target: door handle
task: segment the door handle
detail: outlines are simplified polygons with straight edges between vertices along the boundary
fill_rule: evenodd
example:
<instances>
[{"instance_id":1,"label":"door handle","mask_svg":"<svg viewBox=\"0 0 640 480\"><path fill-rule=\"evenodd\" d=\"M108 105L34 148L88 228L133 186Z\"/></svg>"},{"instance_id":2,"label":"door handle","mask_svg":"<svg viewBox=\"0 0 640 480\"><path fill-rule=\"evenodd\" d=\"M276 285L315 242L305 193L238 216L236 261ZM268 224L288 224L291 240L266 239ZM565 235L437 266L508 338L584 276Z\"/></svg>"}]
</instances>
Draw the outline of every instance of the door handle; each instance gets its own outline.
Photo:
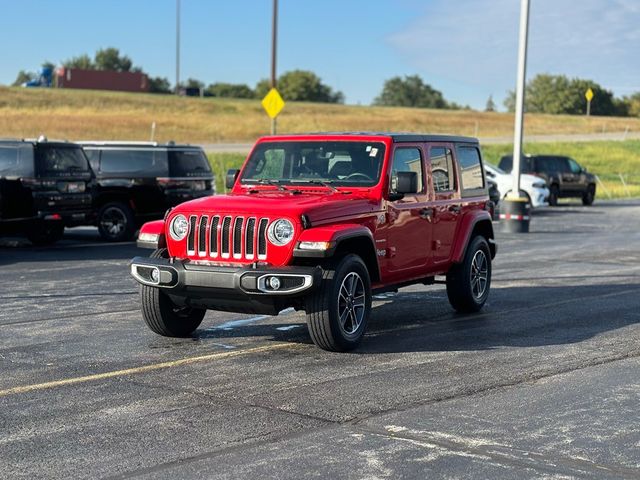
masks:
<instances>
[{"instance_id":1,"label":"door handle","mask_svg":"<svg viewBox=\"0 0 640 480\"><path fill-rule=\"evenodd\" d=\"M457 205L453 205L449 207L449 211L457 214L461 212L461 206Z\"/></svg>"},{"instance_id":2,"label":"door handle","mask_svg":"<svg viewBox=\"0 0 640 480\"><path fill-rule=\"evenodd\" d=\"M429 219L429 221L432 217L434 212L433 208L422 208L419 213L420 217L424 219Z\"/></svg>"}]
</instances>

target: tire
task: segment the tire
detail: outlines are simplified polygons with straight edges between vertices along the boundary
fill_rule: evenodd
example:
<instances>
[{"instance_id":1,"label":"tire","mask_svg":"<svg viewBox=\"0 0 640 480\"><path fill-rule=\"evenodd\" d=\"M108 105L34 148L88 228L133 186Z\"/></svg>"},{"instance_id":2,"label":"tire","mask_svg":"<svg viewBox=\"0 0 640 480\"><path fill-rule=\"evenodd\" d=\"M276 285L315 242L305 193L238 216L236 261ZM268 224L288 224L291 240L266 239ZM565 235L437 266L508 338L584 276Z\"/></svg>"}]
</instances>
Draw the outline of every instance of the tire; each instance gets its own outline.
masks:
<instances>
[{"instance_id":1,"label":"tire","mask_svg":"<svg viewBox=\"0 0 640 480\"><path fill-rule=\"evenodd\" d=\"M446 286L449 302L455 310L461 313L471 313L479 311L485 303L489 294L491 279L491 256L489 246L485 238L479 235L472 238L468 246L462 263L454 265L447 274L446 281Z\"/></svg>"},{"instance_id":2,"label":"tire","mask_svg":"<svg viewBox=\"0 0 640 480\"><path fill-rule=\"evenodd\" d=\"M100 235L105 240L111 242L118 242L130 240L135 232L135 221L133 212L131 208L125 204L120 202L111 202L104 205L99 209L97 219L97 224Z\"/></svg>"},{"instance_id":3,"label":"tire","mask_svg":"<svg viewBox=\"0 0 640 480\"><path fill-rule=\"evenodd\" d=\"M333 265L323 271L323 278L321 284L307 300L306 306L308 330L313 341L320 349L331 351L344 352L356 348L360 343L364 335L371 309L372 296L370 278L367 268L360 257L350 253Z\"/></svg>"},{"instance_id":4,"label":"tire","mask_svg":"<svg viewBox=\"0 0 640 480\"><path fill-rule=\"evenodd\" d=\"M179 307L159 288L141 285L140 290L143 319L147 325L153 332L163 336L172 337L188 337L199 327L207 310L188 307ZM158 249L153 252L150 258L167 258L167 249Z\"/></svg>"},{"instance_id":5,"label":"tire","mask_svg":"<svg viewBox=\"0 0 640 480\"><path fill-rule=\"evenodd\" d=\"M594 184L590 184L587 188L582 197L582 204L586 206L589 206L593 204L595 197L596 191L596 187Z\"/></svg>"},{"instance_id":6,"label":"tire","mask_svg":"<svg viewBox=\"0 0 640 480\"><path fill-rule=\"evenodd\" d=\"M558 185L554 184L550 186L550 193L548 198L548 202L550 206L557 206L558 204L559 193L559 189Z\"/></svg>"},{"instance_id":7,"label":"tire","mask_svg":"<svg viewBox=\"0 0 640 480\"><path fill-rule=\"evenodd\" d=\"M62 239L64 232L64 225L60 222L39 222L29 229L26 234L29 241L36 246L45 246L52 245Z\"/></svg>"}]
</instances>

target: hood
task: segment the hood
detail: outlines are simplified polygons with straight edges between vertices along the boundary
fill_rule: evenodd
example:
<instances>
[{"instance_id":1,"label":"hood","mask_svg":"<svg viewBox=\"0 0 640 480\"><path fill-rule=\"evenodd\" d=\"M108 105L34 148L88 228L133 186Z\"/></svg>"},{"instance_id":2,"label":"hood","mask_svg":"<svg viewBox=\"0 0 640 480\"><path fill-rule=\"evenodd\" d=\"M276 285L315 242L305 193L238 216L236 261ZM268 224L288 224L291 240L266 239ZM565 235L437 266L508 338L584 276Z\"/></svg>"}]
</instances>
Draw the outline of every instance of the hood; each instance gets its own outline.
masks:
<instances>
[{"instance_id":1,"label":"hood","mask_svg":"<svg viewBox=\"0 0 640 480\"><path fill-rule=\"evenodd\" d=\"M319 191L310 191L294 194L287 192L269 190L251 194L230 194L205 197L180 204L172 211L178 213L216 213L220 213L237 215L246 214L261 216L299 218L304 213L312 223L343 217L360 215L380 210L380 203L360 193L354 192L350 193Z\"/></svg>"}]
</instances>

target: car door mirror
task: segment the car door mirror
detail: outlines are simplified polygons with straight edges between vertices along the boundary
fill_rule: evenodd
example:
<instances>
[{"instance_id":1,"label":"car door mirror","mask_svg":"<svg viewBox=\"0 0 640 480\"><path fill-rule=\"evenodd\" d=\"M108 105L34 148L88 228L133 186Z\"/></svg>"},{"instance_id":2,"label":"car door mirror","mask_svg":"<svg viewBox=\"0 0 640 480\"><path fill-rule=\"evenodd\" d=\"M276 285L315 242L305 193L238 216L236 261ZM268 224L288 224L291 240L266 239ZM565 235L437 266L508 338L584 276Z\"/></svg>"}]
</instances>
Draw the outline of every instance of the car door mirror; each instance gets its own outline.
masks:
<instances>
[{"instance_id":1,"label":"car door mirror","mask_svg":"<svg viewBox=\"0 0 640 480\"><path fill-rule=\"evenodd\" d=\"M235 169L230 169L227 171L225 184L227 189L232 189L239 173L239 170Z\"/></svg>"},{"instance_id":2,"label":"car door mirror","mask_svg":"<svg viewBox=\"0 0 640 480\"><path fill-rule=\"evenodd\" d=\"M403 198L407 194L413 194L418 193L418 177L416 172L398 172L392 176L391 183L391 187L390 200L395 201Z\"/></svg>"}]
</instances>

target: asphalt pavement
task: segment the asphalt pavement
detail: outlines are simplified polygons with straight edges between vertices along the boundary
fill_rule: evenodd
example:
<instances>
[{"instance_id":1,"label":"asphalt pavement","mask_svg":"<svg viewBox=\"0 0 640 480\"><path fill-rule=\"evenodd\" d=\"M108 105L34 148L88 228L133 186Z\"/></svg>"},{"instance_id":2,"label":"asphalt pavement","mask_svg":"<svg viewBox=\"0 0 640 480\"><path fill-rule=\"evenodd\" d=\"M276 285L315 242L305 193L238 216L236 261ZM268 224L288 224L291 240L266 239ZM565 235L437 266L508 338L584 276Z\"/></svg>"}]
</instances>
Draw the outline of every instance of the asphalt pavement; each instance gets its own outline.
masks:
<instances>
[{"instance_id":1,"label":"asphalt pavement","mask_svg":"<svg viewBox=\"0 0 640 480\"><path fill-rule=\"evenodd\" d=\"M129 259L144 253L132 243L108 244L100 241L94 228L70 229L55 248L35 248L20 240L0 240L0 451L0 478L347 478L351 479L412 478L640 478L640 201L598 202L591 208L572 203L535 212L529 234L499 234L490 299L480 314L458 316L449 306L443 286L414 286L376 297L368 334L359 350L345 354L323 352L312 345L301 313L286 311L275 317L209 312L192 339L167 339L149 332L141 318L136 284L128 275Z\"/></svg>"}]
</instances>

